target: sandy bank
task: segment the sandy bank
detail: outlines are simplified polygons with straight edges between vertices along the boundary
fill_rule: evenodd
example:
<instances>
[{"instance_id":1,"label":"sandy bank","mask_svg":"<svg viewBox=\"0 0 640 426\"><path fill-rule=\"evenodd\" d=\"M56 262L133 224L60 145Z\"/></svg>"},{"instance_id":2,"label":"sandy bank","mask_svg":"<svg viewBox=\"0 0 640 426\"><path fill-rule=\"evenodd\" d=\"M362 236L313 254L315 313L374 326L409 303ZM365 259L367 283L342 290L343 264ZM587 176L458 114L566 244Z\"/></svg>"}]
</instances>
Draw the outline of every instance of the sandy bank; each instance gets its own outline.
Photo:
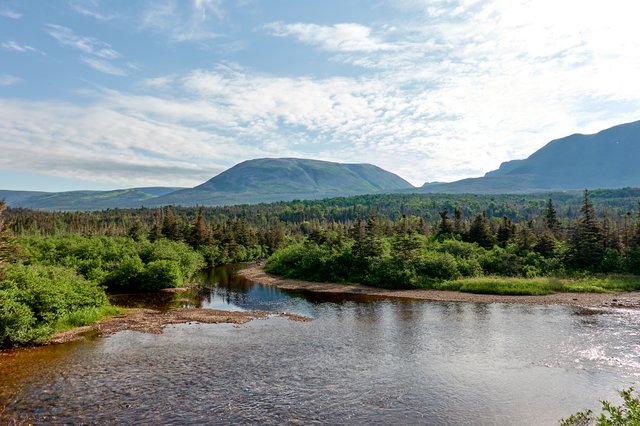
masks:
<instances>
[{"instance_id":1,"label":"sandy bank","mask_svg":"<svg viewBox=\"0 0 640 426\"><path fill-rule=\"evenodd\" d=\"M246 278L263 284L270 285L283 289L308 291L322 293L348 294L408 299L454 302L495 303L540 304L550 305L554 304L571 305L586 307L611 307L640 309L640 292L606 293L560 293L538 296L509 296L466 293L451 291L427 290L414 289L410 290L389 290L353 284L320 283L282 278L266 273L262 265L254 264L237 272Z\"/></svg>"},{"instance_id":2,"label":"sandy bank","mask_svg":"<svg viewBox=\"0 0 640 426\"><path fill-rule=\"evenodd\" d=\"M96 334L100 337L108 336L120 331L127 330L160 334L166 325L194 322L212 324L222 323L243 324L256 319L264 319L275 314L261 311L237 312L192 308L181 308L164 312L148 309L127 309L125 314L107 318L99 321L94 325L77 328L63 332L57 333L47 342L51 344L58 344L83 339L88 335ZM308 318L292 314L280 313L274 315L288 318L297 321L307 321Z\"/></svg>"}]
</instances>

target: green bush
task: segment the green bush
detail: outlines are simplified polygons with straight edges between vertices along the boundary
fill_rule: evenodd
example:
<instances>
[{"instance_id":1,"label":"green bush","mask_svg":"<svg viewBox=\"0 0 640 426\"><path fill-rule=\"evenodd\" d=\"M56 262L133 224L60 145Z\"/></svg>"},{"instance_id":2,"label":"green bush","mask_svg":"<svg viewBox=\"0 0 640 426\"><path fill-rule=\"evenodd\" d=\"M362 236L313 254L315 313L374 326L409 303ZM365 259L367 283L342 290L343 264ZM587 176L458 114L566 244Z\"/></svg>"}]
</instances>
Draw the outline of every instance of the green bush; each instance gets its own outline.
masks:
<instances>
[{"instance_id":1,"label":"green bush","mask_svg":"<svg viewBox=\"0 0 640 426\"><path fill-rule=\"evenodd\" d=\"M112 291L137 291L167 287L174 287L189 279L206 266L204 256L183 243L162 239L155 242L143 241L137 242L127 237L103 237L60 236L56 237L29 237L21 240L27 254L26 263L32 265L62 266L73 269L85 278L106 286ZM147 271L149 265L157 261L171 261L174 265L164 268L171 272L161 273L156 270L159 266L153 266ZM180 279L173 277L177 265ZM151 275L154 276L152 285L148 282Z\"/></svg>"},{"instance_id":2,"label":"green bush","mask_svg":"<svg viewBox=\"0 0 640 426\"><path fill-rule=\"evenodd\" d=\"M143 291L156 291L162 289L162 288L179 287L183 284L183 276L179 264L172 260L158 260L150 262L146 265L140 277L139 285L139 289Z\"/></svg>"},{"instance_id":3,"label":"green bush","mask_svg":"<svg viewBox=\"0 0 640 426\"><path fill-rule=\"evenodd\" d=\"M446 280L456 279L461 275L458 269L456 258L451 254L432 251L419 253L421 254L412 261L412 266L416 274L427 287L430 283L440 282Z\"/></svg>"},{"instance_id":4,"label":"green bush","mask_svg":"<svg viewBox=\"0 0 640 426\"><path fill-rule=\"evenodd\" d=\"M6 272L5 278L0 284L0 346L7 347L45 339L54 331L54 326L57 321L84 309L99 308L109 304L103 288L79 275L74 269L43 265L11 265Z\"/></svg>"},{"instance_id":5,"label":"green bush","mask_svg":"<svg viewBox=\"0 0 640 426\"><path fill-rule=\"evenodd\" d=\"M0 289L0 347L7 347L27 343L33 339L33 327L37 320L27 305L18 300L18 293L15 288L11 289Z\"/></svg>"},{"instance_id":6,"label":"green bush","mask_svg":"<svg viewBox=\"0 0 640 426\"><path fill-rule=\"evenodd\" d=\"M377 287L388 288L416 288L421 286L421 281L416 274L414 269L410 267L404 262L391 258L386 258L379 261L372 270L367 280L366 284Z\"/></svg>"},{"instance_id":7,"label":"green bush","mask_svg":"<svg viewBox=\"0 0 640 426\"><path fill-rule=\"evenodd\" d=\"M170 260L176 262L179 266L182 277L186 280L190 278L206 266L203 255L192 249L185 243L162 239L153 243L147 242L140 243L141 247L139 254L140 257L145 264L160 260Z\"/></svg>"}]
</instances>

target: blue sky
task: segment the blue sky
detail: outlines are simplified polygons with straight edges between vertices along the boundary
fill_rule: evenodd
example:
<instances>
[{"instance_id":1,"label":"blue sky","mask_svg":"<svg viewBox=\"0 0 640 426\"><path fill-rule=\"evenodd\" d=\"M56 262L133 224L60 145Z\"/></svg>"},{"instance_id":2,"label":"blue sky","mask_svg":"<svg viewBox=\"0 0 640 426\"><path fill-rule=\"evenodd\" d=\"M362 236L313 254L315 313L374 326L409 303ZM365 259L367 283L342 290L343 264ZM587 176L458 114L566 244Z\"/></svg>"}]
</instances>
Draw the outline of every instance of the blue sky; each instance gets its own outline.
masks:
<instances>
[{"instance_id":1,"label":"blue sky","mask_svg":"<svg viewBox=\"0 0 640 426\"><path fill-rule=\"evenodd\" d=\"M240 161L262 157L301 157L343 162L370 162L391 171L418 185L481 175L509 159L524 158L552 139L579 132L588 134L614 125L640 119L640 29L636 21L640 6L626 0L601 2L534 0L269 0L50 0L0 0L0 189L46 190L101 189L141 186L195 186Z\"/></svg>"}]
</instances>

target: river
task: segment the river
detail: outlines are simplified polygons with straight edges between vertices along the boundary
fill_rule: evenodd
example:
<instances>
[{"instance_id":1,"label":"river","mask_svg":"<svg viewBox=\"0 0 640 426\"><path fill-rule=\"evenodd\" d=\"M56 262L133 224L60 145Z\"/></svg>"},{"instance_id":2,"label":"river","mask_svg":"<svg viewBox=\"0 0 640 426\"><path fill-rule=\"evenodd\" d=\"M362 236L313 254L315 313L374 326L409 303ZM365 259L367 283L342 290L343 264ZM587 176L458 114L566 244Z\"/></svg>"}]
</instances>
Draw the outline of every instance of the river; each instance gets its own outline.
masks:
<instances>
[{"instance_id":1,"label":"river","mask_svg":"<svg viewBox=\"0 0 640 426\"><path fill-rule=\"evenodd\" d=\"M222 268L206 277L212 288L196 300L196 306L213 309L286 311L314 318L309 322L297 322L279 317L254 321L243 326L195 324L169 325L161 335L125 331L106 338L6 353L1 355L0 407L8 418L28 419L36 423L153 424L473 424L520 425L557 424L557 420L583 408L599 408L598 399L617 400L616 391L640 382L640 312L629 310L587 310L575 307L502 304L449 303L287 292L253 283L235 275L234 268Z\"/></svg>"}]
</instances>

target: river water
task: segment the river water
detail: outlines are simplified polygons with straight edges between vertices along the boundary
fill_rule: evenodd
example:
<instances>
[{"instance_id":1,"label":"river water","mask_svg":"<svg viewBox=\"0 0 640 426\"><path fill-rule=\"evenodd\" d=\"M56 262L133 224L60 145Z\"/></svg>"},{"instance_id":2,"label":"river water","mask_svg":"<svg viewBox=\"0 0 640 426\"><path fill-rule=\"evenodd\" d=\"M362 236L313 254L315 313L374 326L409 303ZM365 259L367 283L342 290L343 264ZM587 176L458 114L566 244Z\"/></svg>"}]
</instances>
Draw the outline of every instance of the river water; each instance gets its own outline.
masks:
<instances>
[{"instance_id":1,"label":"river water","mask_svg":"<svg viewBox=\"0 0 640 426\"><path fill-rule=\"evenodd\" d=\"M640 312L628 310L585 310L576 307L432 302L286 292L238 278L231 267L213 272L208 278L212 288L195 301L198 306L215 309L288 311L312 317L311 322L297 322L279 317L254 321L243 326L195 324L169 326L161 336L126 331L107 338L7 353L0 356L0 409L6 418L28 419L36 423L147 424L474 424L519 425L557 424L558 419L586 407L599 409L599 398L617 401L616 390L640 383Z\"/></svg>"}]
</instances>

